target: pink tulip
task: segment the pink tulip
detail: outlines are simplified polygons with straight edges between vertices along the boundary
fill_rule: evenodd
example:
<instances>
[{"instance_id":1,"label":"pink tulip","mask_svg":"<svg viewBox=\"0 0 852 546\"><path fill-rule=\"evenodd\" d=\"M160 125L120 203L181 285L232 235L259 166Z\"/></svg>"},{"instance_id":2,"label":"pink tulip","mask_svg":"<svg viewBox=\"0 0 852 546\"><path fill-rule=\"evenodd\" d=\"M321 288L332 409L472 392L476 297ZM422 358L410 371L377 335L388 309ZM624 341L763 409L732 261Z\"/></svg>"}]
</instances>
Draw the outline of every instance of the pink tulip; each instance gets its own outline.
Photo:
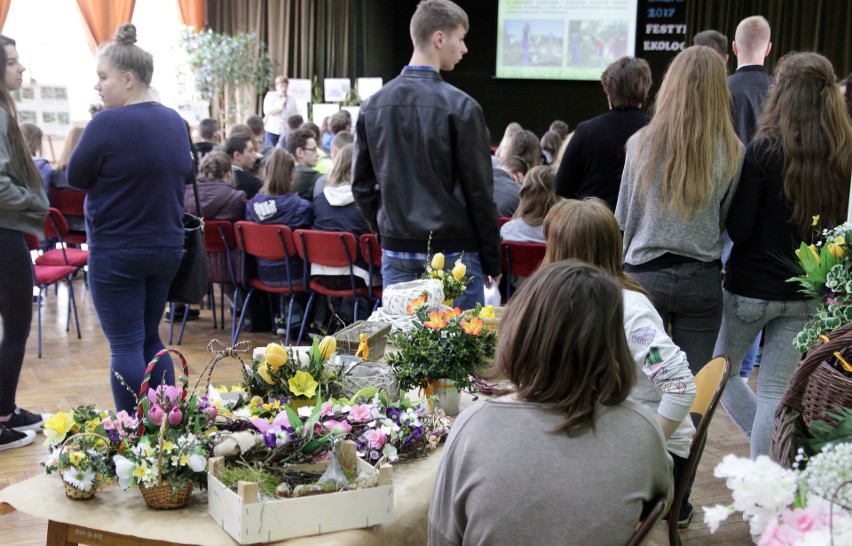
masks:
<instances>
[{"instance_id":1,"label":"pink tulip","mask_svg":"<svg viewBox=\"0 0 852 546\"><path fill-rule=\"evenodd\" d=\"M206 411L210 420L214 420L217 416L218 415L218 411L216 407L214 406L207 406Z\"/></svg>"},{"instance_id":2,"label":"pink tulip","mask_svg":"<svg viewBox=\"0 0 852 546\"><path fill-rule=\"evenodd\" d=\"M152 423L157 426L161 425L163 419L165 415L163 408L159 404L154 404L148 412L148 416Z\"/></svg>"},{"instance_id":3,"label":"pink tulip","mask_svg":"<svg viewBox=\"0 0 852 546\"><path fill-rule=\"evenodd\" d=\"M169 424L173 426L179 425L182 421L183 417L182 413L178 407L174 407L169 413L168 418Z\"/></svg>"}]
</instances>

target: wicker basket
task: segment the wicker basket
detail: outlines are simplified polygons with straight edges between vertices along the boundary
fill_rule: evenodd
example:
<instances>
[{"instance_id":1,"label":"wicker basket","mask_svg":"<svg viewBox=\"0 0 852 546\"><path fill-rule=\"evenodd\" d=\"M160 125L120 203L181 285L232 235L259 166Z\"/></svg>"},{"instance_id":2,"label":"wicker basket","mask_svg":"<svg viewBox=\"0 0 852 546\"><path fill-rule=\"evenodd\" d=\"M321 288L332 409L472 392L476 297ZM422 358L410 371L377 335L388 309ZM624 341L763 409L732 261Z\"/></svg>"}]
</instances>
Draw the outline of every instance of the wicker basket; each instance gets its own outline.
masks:
<instances>
[{"instance_id":1,"label":"wicker basket","mask_svg":"<svg viewBox=\"0 0 852 546\"><path fill-rule=\"evenodd\" d=\"M491 331L495 333L499 333L501 322L502 317L505 307L495 307L495 318L486 318L481 316L479 317L482 321L484 326L485 326ZM468 310L464 312L468 317L472 316L473 310Z\"/></svg>"},{"instance_id":2,"label":"wicker basket","mask_svg":"<svg viewBox=\"0 0 852 546\"><path fill-rule=\"evenodd\" d=\"M74 500L89 500L95 497L95 489L93 488L84 491L77 488L63 481L64 488L65 492L67 498Z\"/></svg>"},{"instance_id":3,"label":"wicker basket","mask_svg":"<svg viewBox=\"0 0 852 546\"><path fill-rule=\"evenodd\" d=\"M836 358L834 355L852 348L852 324L847 324L830 333L830 340L811 350L799 366L775 414L775 422L770 451L771 458L785 467L791 467L797 450L809 436L808 427L812 421L835 422L825 414L834 411L834 406L852 407L852 381L829 365L825 360Z\"/></svg>"},{"instance_id":4,"label":"wicker basket","mask_svg":"<svg viewBox=\"0 0 852 546\"><path fill-rule=\"evenodd\" d=\"M337 341L337 353L344 355L354 355L358 348L360 341L360 334L366 334L368 341L369 359L373 361L378 361L383 357L391 325L386 323L380 322L357 321L334 334Z\"/></svg>"},{"instance_id":5,"label":"wicker basket","mask_svg":"<svg viewBox=\"0 0 852 546\"><path fill-rule=\"evenodd\" d=\"M167 510L180 508L186 506L190 499L192 492L192 481L186 480L182 487L175 489L169 483L162 483L161 473L159 477L161 482L157 486L147 487L142 484L139 487L147 506L153 509Z\"/></svg>"},{"instance_id":6,"label":"wicker basket","mask_svg":"<svg viewBox=\"0 0 852 546\"><path fill-rule=\"evenodd\" d=\"M88 500L94 497L97 489L96 485L86 490L81 490L66 482L62 479L65 493L67 498L74 500ZM109 441L105 436L91 432L79 432L67 437L62 443L59 448L60 456L67 445L73 445L73 441L80 438L88 436L104 440L104 445L108 445ZM105 454L109 456L108 447ZM63 472L60 470L60 478Z\"/></svg>"},{"instance_id":7,"label":"wicker basket","mask_svg":"<svg viewBox=\"0 0 852 546\"><path fill-rule=\"evenodd\" d=\"M343 375L341 384L345 397L350 398L363 389L371 387L375 387L385 392L391 402L399 401L400 389L399 382L391 369L385 364L369 361L362 361L346 355L337 355L326 365L337 373Z\"/></svg>"}]
</instances>

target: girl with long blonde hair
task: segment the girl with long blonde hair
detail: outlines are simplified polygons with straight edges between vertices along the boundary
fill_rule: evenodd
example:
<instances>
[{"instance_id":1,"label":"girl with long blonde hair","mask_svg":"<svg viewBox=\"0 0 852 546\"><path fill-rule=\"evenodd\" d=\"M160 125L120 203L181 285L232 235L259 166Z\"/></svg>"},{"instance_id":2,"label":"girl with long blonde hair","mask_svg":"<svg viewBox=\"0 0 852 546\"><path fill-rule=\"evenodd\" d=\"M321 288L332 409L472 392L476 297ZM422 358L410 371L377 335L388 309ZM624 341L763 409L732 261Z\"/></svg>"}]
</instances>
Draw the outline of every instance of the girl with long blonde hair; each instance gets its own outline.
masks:
<instances>
[{"instance_id":1,"label":"girl with long blonde hair","mask_svg":"<svg viewBox=\"0 0 852 546\"><path fill-rule=\"evenodd\" d=\"M649 293L675 343L685 351L694 374L711 356L722 315L721 272L722 230L740 174L744 152L731 122L731 97L727 85L724 61L716 52L704 46L693 46L680 53L669 66L658 94L650 123L629 139L615 214L624 235L624 266Z\"/></svg>"},{"instance_id":2,"label":"girl with long blonde hair","mask_svg":"<svg viewBox=\"0 0 852 546\"><path fill-rule=\"evenodd\" d=\"M796 284L785 282L795 274L778 257L795 262L795 249L823 230L845 222L852 169L852 129L831 63L821 55L811 52L790 54L780 59L755 137L748 145L742 176L725 226L734 244L725 277L723 320L714 353L726 353L733 363L732 376L736 377L751 341L764 328L764 348L756 394L743 381L730 381L721 401L734 422L751 440L751 457L768 453L773 429L775 412L801 356L793 344L793 339L819 307L799 292Z\"/></svg>"}]
</instances>

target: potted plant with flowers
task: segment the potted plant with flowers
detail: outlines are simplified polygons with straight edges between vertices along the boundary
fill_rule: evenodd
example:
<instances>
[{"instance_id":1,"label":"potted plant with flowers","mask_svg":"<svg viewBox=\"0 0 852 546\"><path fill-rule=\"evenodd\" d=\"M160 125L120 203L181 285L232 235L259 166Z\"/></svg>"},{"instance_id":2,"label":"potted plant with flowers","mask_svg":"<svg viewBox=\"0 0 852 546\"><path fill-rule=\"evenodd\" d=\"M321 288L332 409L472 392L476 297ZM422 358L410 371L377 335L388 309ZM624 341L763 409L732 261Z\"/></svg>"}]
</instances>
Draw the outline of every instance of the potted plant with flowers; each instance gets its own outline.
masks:
<instances>
[{"instance_id":1,"label":"potted plant with flowers","mask_svg":"<svg viewBox=\"0 0 852 546\"><path fill-rule=\"evenodd\" d=\"M449 416L458 412L458 396L460 391L472 385L471 375L475 375L488 366L488 359L493 357L496 346L497 335L484 325L479 316L481 309L480 305L469 314L462 314L459 308L444 311L430 310L418 299L413 301L410 310L415 315L414 326L412 330L395 334L393 340L399 351L386 357L386 362L393 369L402 390L417 388L422 389L431 407L433 394L450 397L439 403Z\"/></svg>"}]
</instances>

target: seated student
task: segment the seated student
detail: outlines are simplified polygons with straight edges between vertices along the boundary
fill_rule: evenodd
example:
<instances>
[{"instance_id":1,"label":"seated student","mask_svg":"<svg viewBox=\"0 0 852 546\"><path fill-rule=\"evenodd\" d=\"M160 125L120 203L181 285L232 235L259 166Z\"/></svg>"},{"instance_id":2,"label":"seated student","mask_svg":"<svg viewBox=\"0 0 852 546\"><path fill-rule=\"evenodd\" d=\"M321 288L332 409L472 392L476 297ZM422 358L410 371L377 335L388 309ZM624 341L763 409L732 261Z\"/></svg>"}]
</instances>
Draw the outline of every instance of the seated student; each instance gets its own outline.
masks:
<instances>
[{"instance_id":1,"label":"seated student","mask_svg":"<svg viewBox=\"0 0 852 546\"><path fill-rule=\"evenodd\" d=\"M207 154L201 161L197 180L198 191L204 220L225 220L234 222L245 218L246 193L231 186L233 175L230 161L226 153L219 151L215 151ZM184 199L186 211L197 216L196 204L192 184L186 186Z\"/></svg>"},{"instance_id":2,"label":"seated student","mask_svg":"<svg viewBox=\"0 0 852 546\"><path fill-rule=\"evenodd\" d=\"M286 149L288 135L300 128L304 122L303 116L299 114L293 114L287 118L286 126L286 130L280 137L275 147Z\"/></svg>"},{"instance_id":3,"label":"seated student","mask_svg":"<svg viewBox=\"0 0 852 546\"><path fill-rule=\"evenodd\" d=\"M286 150L276 149L263 163L264 187L246 204L246 220L263 224L284 224L292 229L311 228L313 221L313 211L311 203L299 197L294 191L293 184L295 164L293 158ZM265 283L275 286L287 286L287 272L285 263L261 259L257 259L258 278ZM290 259L292 279L294 283L302 284L303 265L299 258Z\"/></svg>"},{"instance_id":4,"label":"seated student","mask_svg":"<svg viewBox=\"0 0 852 546\"><path fill-rule=\"evenodd\" d=\"M200 121L198 127L199 140L193 143L200 161L204 156L212 151L219 143L220 138L219 129L219 122L214 119L207 118Z\"/></svg>"},{"instance_id":5,"label":"seated student","mask_svg":"<svg viewBox=\"0 0 852 546\"><path fill-rule=\"evenodd\" d=\"M520 181L524 178L522 173L519 177L518 172L526 172L526 162L518 156L512 156L499 163L493 170L493 182L492 197L496 206L498 217L510 217L514 214L519 202Z\"/></svg>"},{"instance_id":6,"label":"seated student","mask_svg":"<svg viewBox=\"0 0 852 546\"><path fill-rule=\"evenodd\" d=\"M495 363L517 390L506 397L480 402L460 413L451 430L435 480L428 518L429 545L484 544L567 544L624 545L632 535L636 524L658 496L672 496L671 464L659 426L645 408L627 398L636 382L635 368L623 328L624 305L620 283L599 268L570 259L540 268L509 302L501 327Z\"/></svg>"},{"instance_id":7,"label":"seated student","mask_svg":"<svg viewBox=\"0 0 852 546\"><path fill-rule=\"evenodd\" d=\"M43 132L36 124L29 122L20 123L20 129L24 139L24 142L31 154L33 160L42 178L44 185L46 194L49 194L49 180L53 169L48 160L42 157L42 146Z\"/></svg>"},{"instance_id":8,"label":"seated student","mask_svg":"<svg viewBox=\"0 0 852 546\"><path fill-rule=\"evenodd\" d=\"M556 131L548 130L541 138L540 144L543 158L543 164L548 165L553 165L556 156L561 146L563 139Z\"/></svg>"},{"instance_id":9,"label":"seated student","mask_svg":"<svg viewBox=\"0 0 852 546\"><path fill-rule=\"evenodd\" d=\"M631 397L656 415L656 419L667 439L666 446L674 462L674 475L676 483L688 455L695 430L688 412L696 394L696 387L685 353L676 346L666 332L661 318L644 289L622 269L622 236L615 218L607 203L597 198L587 198L581 201L564 199L551 209L544 221L547 249L543 265L567 259L578 259L601 268L621 283L624 302L624 329L636 367L638 379ZM679 509L678 527L687 528L693 515L693 509L688 500L689 490Z\"/></svg>"},{"instance_id":10,"label":"seated student","mask_svg":"<svg viewBox=\"0 0 852 546\"><path fill-rule=\"evenodd\" d=\"M79 141L84 128L75 126L71 128L65 138L62 151L59 158L56 163L56 168L52 170L48 182L48 195L52 207L56 205L53 195L53 189L61 189L67 191L81 192L83 191L69 185L67 179L67 165L73 152ZM63 213L71 231L78 232L85 232L86 228L84 215L71 215Z\"/></svg>"},{"instance_id":11,"label":"seated student","mask_svg":"<svg viewBox=\"0 0 852 546\"><path fill-rule=\"evenodd\" d=\"M253 115L246 119L246 125L250 130L259 146L258 152L262 159L268 157L268 156L274 148L272 144L265 141L265 132L263 119L259 116Z\"/></svg>"},{"instance_id":12,"label":"seated student","mask_svg":"<svg viewBox=\"0 0 852 546\"><path fill-rule=\"evenodd\" d=\"M568 136L569 132L569 125L565 122L561 120L554 120L550 125L548 130L556 132L559 136L562 141Z\"/></svg>"},{"instance_id":13,"label":"seated student","mask_svg":"<svg viewBox=\"0 0 852 546\"><path fill-rule=\"evenodd\" d=\"M502 241L545 243L543 225L544 219L551 207L558 202L559 198L555 193L554 182L554 174L549 167L541 165L530 170L525 177L519 193L519 205L511 220L501 227L500 233Z\"/></svg>"},{"instance_id":14,"label":"seated student","mask_svg":"<svg viewBox=\"0 0 852 546\"><path fill-rule=\"evenodd\" d=\"M319 152L316 138L310 129L300 128L288 135L287 142L287 150L296 163L294 189L300 197L308 201L312 200L314 185L320 174L315 168Z\"/></svg>"},{"instance_id":15,"label":"seated student","mask_svg":"<svg viewBox=\"0 0 852 546\"><path fill-rule=\"evenodd\" d=\"M317 144L317 162L312 168L321 174L326 174L331 170L332 164L332 158L330 157L326 147L322 145L321 133L319 127L314 123L309 121L302 124L301 129L307 129L311 131Z\"/></svg>"},{"instance_id":16,"label":"seated student","mask_svg":"<svg viewBox=\"0 0 852 546\"><path fill-rule=\"evenodd\" d=\"M522 130L522 126L516 122L511 122L505 127L504 134L496 149L492 160L498 162L503 156L507 157L514 154L509 154L507 155L504 149L513 135ZM498 163L494 163L495 167Z\"/></svg>"},{"instance_id":17,"label":"seated student","mask_svg":"<svg viewBox=\"0 0 852 546\"><path fill-rule=\"evenodd\" d=\"M354 144L354 136L351 132L345 131L341 131L331 140L330 155L333 162L342 148L348 144ZM314 185L313 197L314 199L322 193L325 187L326 181L328 175L324 174L318 177Z\"/></svg>"},{"instance_id":18,"label":"seated student","mask_svg":"<svg viewBox=\"0 0 852 546\"><path fill-rule=\"evenodd\" d=\"M249 199L254 197L263 185L263 181L250 173L255 163L257 155L253 143L253 139L249 134L237 133L227 139L224 146L225 152L231 160L233 173L233 186L237 189L243 191Z\"/></svg>"}]
</instances>

